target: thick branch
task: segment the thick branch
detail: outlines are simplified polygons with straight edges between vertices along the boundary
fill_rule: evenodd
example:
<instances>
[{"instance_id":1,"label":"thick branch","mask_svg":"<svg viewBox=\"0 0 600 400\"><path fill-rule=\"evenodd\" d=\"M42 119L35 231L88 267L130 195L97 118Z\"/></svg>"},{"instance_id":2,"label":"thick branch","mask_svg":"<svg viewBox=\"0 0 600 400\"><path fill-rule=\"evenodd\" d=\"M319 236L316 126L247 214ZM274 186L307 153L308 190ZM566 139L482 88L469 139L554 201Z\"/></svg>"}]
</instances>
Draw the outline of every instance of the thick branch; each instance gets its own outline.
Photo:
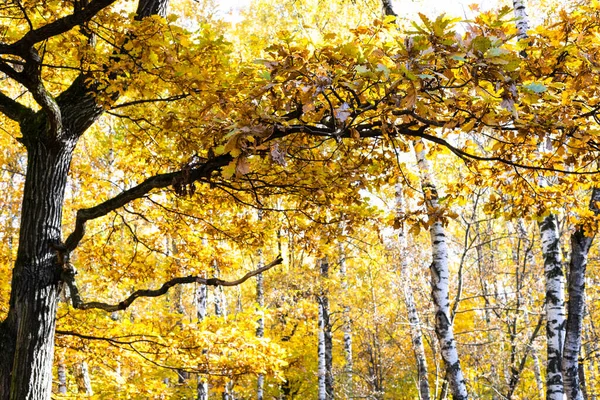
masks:
<instances>
[{"instance_id":1,"label":"thick branch","mask_svg":"<svg viewBox=\"0 0 600 400\"><path fill-rule=\"evenodd\" d=\"M61 111L64 127L66 132L76 138L82 135L96 120L104 111L102 106L97 101L96 89L86 84L87 75L82 73L72 82L70 86L57 97L56 101Z\"/></svg>"},{"instance_id":2,"label":"thick branch","mask_svg":"<svg viewBox=\"0 0 600 400\"><path fill-rule=\"evenodd\" d=\"M116 2L116 0L96 0L90 2L86 7L67 16L58 19L37 29L27 32L22 38L15 42L10 44L0 44L0 54L12 54L25 56L32 46L50 38L67 32L76 26L80 25L92 19L99 11Z\"/></svg>"},{"instance_id":3,"label":"thick branch","mask_svg":"<svg viewBox=\"0 0 600 400\"><path fill-rule=\"evenodd\" d=\"M7 116L9 118L19 123L23 121L34 114L33 110L23 105L2 93L0 91L0 112Z\"/></svg>"},{"instance_id":4,"label":"thick branch","mask_svg":"<svg viewBox=\"0 0 600 400\"><path fill-rule=\"evenodd\" d=\"M232 161L233 157L227 153L209 160L193 168L170 173L160 174L147 179L138 185L121 193L114 197L102 203L90 208L82 209L77 212L76 223L74 231L70 234L65 242L66 251L71 252L77 247L85 232L85 224L89 221L104 216L134 200L141 198L154 189L165 188L177 184L185 185L190 184L200 179L210 177L213 171L217 171Z\"/></svg>"},{"instance_id":5,"label":"thick branch","mask_svg":"<svg viewBox=\"0 0 600 400\"><path fill-rule=\"evenodd\" d=\"M61 278L69 287L73 305L74 308L83 310L88 309L100 309L109 312L124 310L130 306L135 300L141 297L158 297L164 295L172 287L180 284L197 283L209 286L236 286L241 284L252 277L262 273L283 262L283 258L279 257L265 266L249 272L239 279L232 281L227 281L216 278L207 279L196 276L191 276L174 278L166 282L158 289L137 290L127 298L117 304L109 304L101 302L92 302L84 303L81 299L74 277L74 270L71 266L66 265L67 268L63 271Z\"/></svg>"}]
</instances>

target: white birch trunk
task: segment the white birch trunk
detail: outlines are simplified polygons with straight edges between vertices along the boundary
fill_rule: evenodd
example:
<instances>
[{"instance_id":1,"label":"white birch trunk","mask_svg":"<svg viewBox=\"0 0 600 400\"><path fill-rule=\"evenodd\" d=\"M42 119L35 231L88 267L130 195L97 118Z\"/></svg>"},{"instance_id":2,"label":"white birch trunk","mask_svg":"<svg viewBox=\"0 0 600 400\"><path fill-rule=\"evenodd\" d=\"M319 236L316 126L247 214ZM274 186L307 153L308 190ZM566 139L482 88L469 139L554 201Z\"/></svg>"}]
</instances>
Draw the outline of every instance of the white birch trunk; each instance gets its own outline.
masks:
<instances>
[{"instance_id":1,"label":"white birch trunk","mask_svg":"<svg viewBox=\"0 0 600 400\"><path fill-rule=\"evenodd\" d=\"M67 392L67 370L65 362L64 357L65 356L61 355L58 362L57 372L58 378L58 393L61 394L66 394Z\"/></svg>"},{"instance_id":2,"label":"white birch trunk","mask_svg":"<svg viewBox=\"0 0 600 400\"><path fill-rule=\"evenodd\" d=\"M564 394L563 379L561 369L561 364L565 335L565 301L564 296L565 284L562 266L562 257L559 244L559 234L556 216L552 214L544 219L539 225L542 243L542 252L544 259L544 268L546 280L547 355L546 384L547 388L546 399L551 400L563 400Z\"/></svg>"},{"instance_id":3,"label":"white birch trunk","mask_svg":"<svg viewBox=\"0 0 600 400\"><path fill-rule=\"evenodd\" d=\"M215 315L227 319L227 303L225 294L222 286L216 286L214 290L214 298L213 296ZM231 390L232 384L229 380L225 385L222 395L222 400L233 400L234 398ZM219 271L218 264L215 262L213 263L214 269L215 277L219 277Z\"/></svg>"},{"instance_id":4,"label":"white birch trunk","mask_svg":"<svg viewBox=\"0 0 600 400\"><path fill-rule=\"evenodd\" d=\"M441 348L441 354L445 364L447 376L452 394L454 400L462 400L469 399L464 378L461 367L450 317L449 290L449 268L448 263L449 259L448 246L444 227L439 218L440 209L437 189L431 173L431 168L426 158L426 150L425 143L419 139L414 142L416 156L421 177L421 182L430 221L430 232L432 247L432 262L430 268L432 295L435 312L435 329Z\"/></svg>"},{"instance_id":5,"label":"white birch trunk","mask_svg":"<svg viewBox=\"0 0 600 400\"><path fill-rule=\"evenodd\" d=\"M198 285L196 292L196 310L198 321L199 323L206 318L208 305L208 289L206 285ZM208 400L208 384L206 380L203 376L199 374L197 378L197 400Z\"/></svg>"},{"instance_id":6,"label":"white birch trunk","mask_svg":"<svg viewBox=\"0 0 600 400\"><path fill-rule=\"evenodd\" d=\"M332 365L332 335L330 319L329 301L327 291L321 288L321 292L317 299L319 307L318 336L318 388L319 400L329 400L334 399ZM322 278L327 278L329 271L329 264L326 258L320 261L320 270Z\"/></svg>"},{"instance_id":7,"label":"white birch trunk","mask_svg":"<svg viewBox=\"0 0 600 400\"><path fill-rule=\"evenodd\" d=\"M527 32L529 29L529 21L528 16L526 12L525 0L513 0L514 14L515 14L518 40L522 40L528 38Z\"/></svg>"},{"instance_id":8,"label":"white birch trunk","mask_svg":"<svg viewBox=\"0 0 600 400\"><path fill-rule=\"evenodd\" d=\"M92 388L89 370L88 365L86 361L83 361L76 365L76 380L79 392L84 393L88 396L93 396L94 393Z\"/></svg>"},{"instance_id":9,"label":"white birch trunk","mask_svg":"<svg viewBox=\"0 0 600 400\"><path fill-rule=\"evenodd\" d=\"M327 400L327 395L325 379L326 373L325 352L325 341L323 308L319 300L318 309L318 400Z\"/></svg>"},{"instance_id":10,"label":"white birch trunk","mask_svg":"<svg viewBox=\"0 0 600 400\"><path fill-rule=\"evenodd\" d=\"M347 376L348 388L348 393L349 397L353 397L353 363L352 340L352 322L350 312L350 306L344 304L343 319L343 335L344 345L345 365L344 369ZM339 258L341 283L344 301L347 302L348 288L346 262L346 255L341 241L339 244Z\"/></svg>"},{"instance_id":11,"label":"white birch trunk","mask_svg":"<svg viewBox=\"0 0 600 400\"><path fill-rule=\"evenodd\" d=\"M175 312L183 317L185 314L185 309L183 300L184 294L184 290L182 285L177 285L174 289L174 304ZM180 266L177 258L178 252L178 248L175 240L171 238L166 238L166 254L172 256L177 264ZM189 380L189 372L182 369L177 369L176 371L179 385L185 383L188 378ZM181 325L181 322L177 322L178 325Z\"/></svg>"},{"instance_id":12,"label":"white birch trunk","mask_svg":"<svg viewBox=\"0 0 600 400\"><path fill-rule=\"evenodd\" d=\"M397 244L399 256L400 270L400 278L403 283L403 295L410 325L410 329L413 348L417 364L419 395L421 400L430 400L430 392L428 378L428 370L419 317L415 303L411 283L411 279L409 271L409 257L405 227L402 221L401 226L397 231ZM397 183L395 204L396 208L396 218L401 221L404 216L405 212L403 189L401 185Z\"/></svg>"},{"instance_id":13,"label":"white birch trunk","mask_svg":"<svg viewBox=\"0 0 600 400\"><path fill-rule=\"evenodd\" d=\"M216 316L227 318L227 305L224 290L222 286L216 286L214 290L214 297L213 297L215 313ZM219 277L219 269L217 264L215 261L214 265L215 277Z\"/></svg>"},{"instance_id":14,"label":"white birch trunk","mask_svg":"<svg viewBox=\"0 0 600 400\"><path fill-rule=\"evenodd\" d=\"M544 268L546 280L547 353L546 384L547 388L546 395L546 400L564 400L564 383L561 368L565 335L564 286L564 275L562 267L562 256L559 244L559 235L556 215L550 214L539 224L542 243L542 252L544 259ZM517 35L520 40L526 39L529 23L524 0L512 0L516 19ZM540 183L547 185L547 180L543 176ZM526 57L526 53L522 51L521 56Z\"/></svg>"},{"instance_id":15,"label":"white birch trunk","mask_svg":"<svg viewBox=\"0 0 600 400\"><path fill-rule=\"evenodd\" d=\"M256 335L260 338L264 337L264 319L262 316L262 310L264 306L264 290L263 273L256 275L256 300L261 313L259 318L257 322L257 328ZM257 400L263 400L264 394L264 375L259 373L257 380ZM262 250L258 250L258 262L257 269L263 268L264 262L262 252Z\"/></svg>"}]
</instances>

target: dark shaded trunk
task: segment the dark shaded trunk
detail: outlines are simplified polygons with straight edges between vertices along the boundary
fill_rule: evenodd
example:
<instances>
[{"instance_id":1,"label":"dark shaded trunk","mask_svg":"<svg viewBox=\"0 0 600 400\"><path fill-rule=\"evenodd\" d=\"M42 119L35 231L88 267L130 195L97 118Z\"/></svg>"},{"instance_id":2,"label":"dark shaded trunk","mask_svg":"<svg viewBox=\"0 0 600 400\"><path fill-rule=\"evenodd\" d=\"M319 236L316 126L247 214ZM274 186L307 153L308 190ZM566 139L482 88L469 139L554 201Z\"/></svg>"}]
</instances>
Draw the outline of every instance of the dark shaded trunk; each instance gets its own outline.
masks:
<instances>
[{"instance_id":1,"label":"dark shaded trunk","mask_svg":"<svg viewBox=\"0 0 600 400\"><path fill-rule=\"evenodd\" d=\"M565 342L562 363L562 370L566 395L568 399L583 400L583 395L581 388L579 360L580 356L582 324L584 315L585 303L585 275L589 250L594 237L586 236L584 228L580 226L571 236L571 254L569 267L568 286L569 299L568 304L568 316L566 325ZM600 199L600 188L594 188L592 194L589 207L596 214L600 213L596 204Z\"/></svg>"},{"instance_id":2,"label":"dark shaded trunk","mask_svg":"<svg viewBox=\"0 0 600 400\"><path fill-rule=\"evenodd\" d=\"M27 169L21 211L19 246L13 271L8 315L0 326L0 400L45 400L51 397L53 351L60 277L65 259L57 250L61 242L62 214L65 190L73 151L78 139L103 112L103 108L97 101L95 84L85 85L87 77L84 73L74 80L69 88L55 98L46 90L42 77L42 66L34 42L20 40L21 45L6 51L25 60L22 72L8 75L27 89L41 108L37 113L3 96L2 100L17 108L19 112L11 112L10 108L3 107L2 111L21 125L21 140L27 151ZM60 34L88 21L103 8L109 6L112 2L102 1L47 25L48 38ZM157 13L166 14L167 0L141 0L137 12L138 19Z\"/></svg>"},{"instance_id":3,"label":"dark shaded trunk","mask_svg":"<svg viewBox=\"0 0 600 400\"><path fill-rule=\"evenodd\" d=\"M2 356L0 368L1 385L0 392L1 399L45 399L50 397L52 381L52 368L54 335L59 288L60 265L54 246L60 242L63 200L74 143L46 143L39 141L28 146L27 174L21 212L19 247L13 272L9 314L3 325L2 340L0 350Z\"/></svg>"}]
</instances>

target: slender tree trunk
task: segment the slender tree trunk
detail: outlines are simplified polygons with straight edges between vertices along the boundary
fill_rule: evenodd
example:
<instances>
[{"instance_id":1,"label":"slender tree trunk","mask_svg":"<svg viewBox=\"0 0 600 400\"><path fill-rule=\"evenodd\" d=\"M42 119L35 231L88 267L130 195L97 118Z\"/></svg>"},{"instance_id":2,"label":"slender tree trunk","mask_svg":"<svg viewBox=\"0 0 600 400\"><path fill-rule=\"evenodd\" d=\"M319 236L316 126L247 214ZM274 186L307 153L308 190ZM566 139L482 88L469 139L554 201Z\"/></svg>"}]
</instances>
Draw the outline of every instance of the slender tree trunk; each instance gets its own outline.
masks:
<instances>
[{"instance_id":1,"label":"slender tree trunk","mask_svg":"<svg viewBox=\"0 0 600 400\"><path fill-rule=\"evenodd\" d=\"M563 400L564 392L561 368L562 352L565 334L564 283L564 275L562 267L562 257L559 245L559 234L556 216L552 214L539 223L542 243L542 251L544 259L544 268L546 280L546 307L547 327L546 331L547 341L547 359L546 382L547 389L546 398L550 400Z\"/></svg>"},{"instance_id":2,"label":"slender tree trunk","mask_svg":"<svg viewBox=\"0 0 600 400\"><path fill-rule=\"evenodd\" d=\"M430 400L430 392L428 378L428 370L421 329L420 320L414 299L411 283L411 279L409 271L409 257L405 227L402 219L405 213L403 190L402 185L396 184L396 218L401 222L401 226L397 231L397 244L399 256L400 272L400 277L403 284L403 293L405 305L407 309L413 348L417 364L419 395L421 400Z\"/></svg>"},{"instance_id":3,"label":"slender tree trunk","mask_svg":"<svg viewBox=\"0 0 600 400\"><path fill-rule=\"evenodd\" d=\"M343 334L344 346L345 364L344 369L346 376L348 387L348 397L352 398L354 394L353 383L353 359L352 344L353 340L352 331L352 321L350 313L350 306L348 305L348 283L347 278L346 255L341 241L339 244L339 258L341 283L344 301L346 303L343 307Z\"/></svg>"},{"instance_id":4,"label":"slender tree trunk","mask_svg":"<svg viewBox=\"0 0 600 400\"><path fill-rule=\"evenodd\" d=\"M564 395L564 386L561 368L562 354L564 343L565 318L564 301L564 274L562 268L562 257L559 244L559 235L556 216L550 213L539 225L542 242L542 252L544 259L544 266L546 281L547 353L546 383L547 389L546 396L547 400L562 400ZM513 0L517 31L519 40L527 39L527 31L530 27L524 0ZM526 58L527 54L523 51L521 55Z\"/></svg>"},{"instance_id":5,"label":"slender tree trunk","mask_svg":"<svg viewBox=\"0 0 600 400\"><path fill-rule=\"evenodd\" d=\"M223 287L221 286L216 286L214 289L214 307L215 315L226 319L228 314L227 311L227 303ZM213 264L214 269L215 277L218 277L220 273L218 263L217 265L216 260Z\"/></svg>"},{"instance_id":6,"label":"slender tree trunk","mask_svg":"<svg viewBox=\"0 0 600 400\"><path fill-rule=\"evenodd\" d=\"M227 300L222 286L217 286L214 290L214 304L215 316L222 317L227 320ZM231 392L231 381L227 381L224 388L222 395L222 400L232 400L235 398ZM214 274L217 278L220 274L218 265L216 261L213 263L214 269Z\"/></svg>"},{"instance_id":7,"label":"slender tree trunk","mask_svg":"<svg viewBox=\"0 0 600 400\"><path fill-rule=\"evenodd\" d=\"M76 379L79 393L82 393L88 396L92 396L94 393L92 388L89 370L88 365L86 361L82 361L76 365Z\"/></svg>"},{"instance_id":8,"label":"slender tree trunk","mask_svg":"<svg viewBox=\"0 0 600 400\"><path fill-rule=\"evenodd\" d=\"M321 292L317 299L319 307L318 354L318 378L319 382L318 391L318 396L319 400L330 400L334 398L333 378L332 369L332 333L330 319L329 300L327 291L321 288ZM326 258L320 261L320 269L321 275L325 280L328 276L329 270L329 264Z\"/></svg>"},{"instance_id":9,"label":"slender tree trunk","mask_svg":"<svg viewBox=\"0 0 600 400\"><path fill-rule=\"evenodd\" d=\"M516 225L517 236L525 248L525 255L524 255L526 264L523 272L529 271L534 262L534 256L532 250L534 245L532 240L529 237L525 223L523 219L519 219ZM533 364L533 371L539 398L544 399L544 384L542 376L539 358L537 349L533 341L527 346L529 347ZM524 320L525 326L530 326L528 307L524 312ZM531 293L529 293L527 299L527 303L531 305Z\"/></svg>"},{"instance_id":10,"label":"slender tree trunk","mask_svg":"<svg viewBox=\"0 0 600 400\"><path fill-rule=\"evenodd\" d=\"M262 316L262 310L264 306L264 278L262 273L256 276L256 299L261 314L257 322L257 329L256 333L257 337L262 338L264 337L264 319ZM263 400L264 394L264 375L259 373L257 380L257 400ZM262 268L264 264L262 250L258 250L258 262L257 269Z\"/></svg>"},{"instance_id":11,"label":"slender tree trunk","mask_svg":"<svg viewBox=\"0 0 600 400\"><path fill-rule=\"evenodd\" d=\"M519 40L527 39L527 30L529 30L529 20L528 16L526 12L525 0L513 0L514 14L515 14L517 31L517 36Z\"/></svg>"},{"instance_id":12,"label":"slender tree trunk","mask_svg":"<svg viewBox=\"0 0 600 400\"><path fill-rule=\"evenodd\" d=\"M198 322L200 322L206 318L208 303L208 289L206 285L198 285L196 291L196 310L197 314ZM197 400L208 400L208 384L205 378L200 374L199 374L197 378Z\"/></svg>"},{"instance_id":13,"label":"slender tree trunk","mask_svg":"<svg viewBox=\"0 0 600 400\"><path fill-rule=\"evenodd\" d=\"M57 368L58 386L58 393L61 394L66 394L67 392L67 370L65 362L64 355L61 355L59 359Z\"/></svg>"},{"instance_id":14,"label":"slender tree trunk","mask_svg":"<svg viewBox=\"0 0 600 400\"><path fill-rule=\"evenodd\" d=\"M174 289L174 306L175 312L183 317L185 316L185 309L183 301L184 294L183 290L183 286L177 285ZM178 248L175 240L171 238L166 238L166 254L170 255L175 257L175 261L179 266L179 262L177 260ZM188 380L190 376L189 372L182 369L176 369L177 376L177 380L179 384L183 384ZM176 325L181 326L181 321L178 321Z\"/></svg>"},{"instance_id":15,"label":"slender tree trunk","mask_svg":"<svg viewBox=\"0 0 600 400\"><path fill-rule=\"evenodd\" d=\"M587 394L589 400L596 400L596 388L594 385L597 381L597 372L595 368L595 356L594 358L592 347L590 343L590 338L589 334L586 329L583 332L585 341L585 345L583 347L585 350L585 358L587 361L586 365L587 367L587 372L588 380L593 384L588 386L592 389ZM590 326L586 324L586 328Z\"/></svg>"},{"instance_id":16,"label":"slender tree trunk","mask_svg":"<svg viewBox=\"0 0 600 400\"><path fill-rule=\"evenodd\" d=\"M450 317L449 296L449 288L448 245L443 224L439 217L441 209L436 186L432 176L430 164L426 159L426 149L422 139L414 142L416 155L421 178L421 182L430 221L430 232L432 247L432 262L430 267L432 295L435 312L435 331L441 346L441 354L445 364L447 377L454 400L462 400L469 399L461 367Z\"/></svg>"},{"instance_id":17,"label":"slender tree trunk","mask_svg":"<svg viewBox=\"0 0 600 400\"><path fill-rule=\"evenodd\" d=\"M571 236L571 252L568 281L569 293L568 311L562 368L566 395L568 400L583 400L583 395L579 378L579 361L581 345L581 335L583 319L585 308L585 275L589 250L593 241L593 237L585 235L584 228L580 226ZM600 200L600 188L593 188L589 208L597 215L599 211L597 204Z\"/></svg>"}]
</instances>

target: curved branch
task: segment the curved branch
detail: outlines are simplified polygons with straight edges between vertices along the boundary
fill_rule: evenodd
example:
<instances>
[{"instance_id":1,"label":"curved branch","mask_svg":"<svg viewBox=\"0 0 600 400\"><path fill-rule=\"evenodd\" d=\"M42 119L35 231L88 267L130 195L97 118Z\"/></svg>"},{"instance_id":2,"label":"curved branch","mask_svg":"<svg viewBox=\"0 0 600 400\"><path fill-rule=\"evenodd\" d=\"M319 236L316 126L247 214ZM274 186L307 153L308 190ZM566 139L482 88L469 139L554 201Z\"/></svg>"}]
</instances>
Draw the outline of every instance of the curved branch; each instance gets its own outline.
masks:
<instances>
[{"instance_id":1,"label":"curved branch","mask_svg":"<svg viewBox=\"0 0 600 400\"><path fill-rule=\"evenodd\" d=\"M479 161L495 161L518 168L541 171L548 171L561 173L569 175L591 175L600 173L600 170L584 171L572 171L548 167L529 165L511 161L504 158L495 156L491 157L482 156L470 153L460 149L452 145L447 141L441 138L425 133L424 130L411 132L409 135L419 137L424 139L441 145L447 148L453 153L463 159L471 159Z\"/></svg>"},{"instance_id":2,"label":"curved branch","mask_svg":"<svg viewBox=\"0 0 600 400\"><path fill-rule=\"evenodd\" d=\"M111 304L100 302L83 302L80 295L74 279L75 273L74 268L67 264L61 275L61 279L68 285L71 294L72 302L74 308L83 310L90 309L100 309L109 312L124 310L128 308L135 300L141 297L158 297L166 294L171 287L181 284L197 283L209 286L236 286L241 284L250 278L266 271L283 262L282 256L280 256L270 263L262 267L247 273L242 277L233 281L227 281L216 278L211 278L207 279L196 276L178 277L165 282L159 289L151 289L137 290L128 297L117 304Z\"/></svg>"},{"instance_id":3,"label":"curved branch","mask_svg":"<svg viewBox=\"0 0 600 400\"><path fill-rule=\"evenodd\" d=\"M58 335L71 336L76 337L80 339L104 341L116 346L121 345L129 345L142 342L146 342L164 347L167 346L157 341L146 339L147 335L129 335L125 337L140 337L140 339L128 340L120 340L120 337L115 338L96 336L83 334L78 332L67 330L60 330L58 329L54 332Z\"/></svg>"},{"instance_id":4,"label":"curved branch","mask_svg":"<svg viewBox=\"0 0 600 400\"><path fill-rule=\"evenodd\" d=\"M15 42L10 44L0 43L0 54L13 54L23 56L28 52L31 47L37 43L41 42L50 38L67 32L76 26L80 25L90 20L103 9L118 1L116 0L93 0L84 8L71 14L58 19L37 29L31 30L25 34L22 38Z\"/></svg>"},{"instance_id":5,"label":"curved branch","mask_svg":"<svg viewBox=\"0 0 600 400\"><path fill-rule=\"evenodd\" d=\"M193 168L170 173L156 175L104 202L90 208L82 209L77 212L76 223L74 231L70 234L65 242L65 249L68 253L72 251L77 247L85 232L85 224L89 221L104 216L134 200L141 198L154 189L169 187L177 183L185 184L189 184L204 178L210 177L213 171L217 171L228 164L234 159L230 154L225 154L211 159Z\"/></svg>"}]
</instances>

